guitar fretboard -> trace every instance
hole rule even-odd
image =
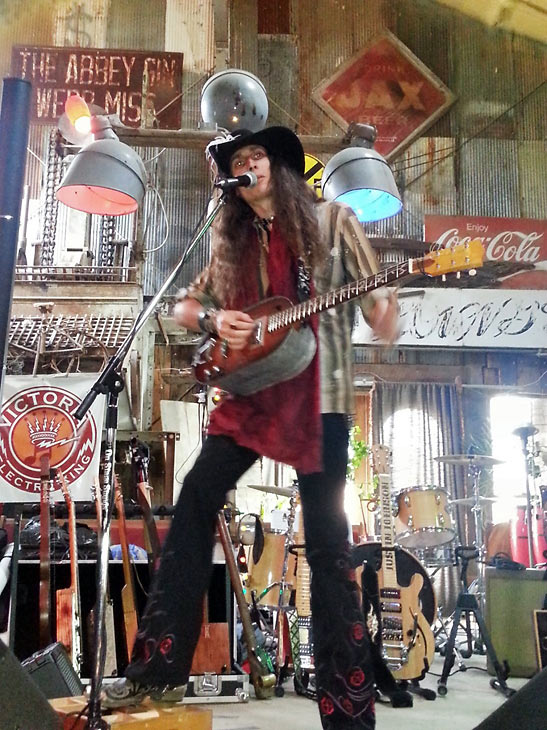
[[[390,266],[376,274],[353,281],[339,288],[317,296],[311,299],[277,312],[268,317],[267,326],[268,332],[272,332],[308,318],[312,315],[359,297],[377,288],[388,285],[410,274],[410,261],[404,261]]]
[[[390,549],[394,547],[393,526],[393,520],[391,506],[391,495],[390,480],[388,474],[378,474],[379,484],[381,508],[381,531],[382,545],[387,549],[384,553],[383,560],[384,587],[398,587],[394,550]]]

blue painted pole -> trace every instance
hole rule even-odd
[[[29,125],[31,93],[31,83],[18,78],[8,78],[3,81],[0,117],[0,363],[1,367],[0,380],[0,402],[1,404],[10,321],[11,307],[21,205],[24,181]]]

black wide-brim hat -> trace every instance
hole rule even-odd
[[[217,165],[219,171],[227,176],[231,176],[230,162],[232,157],[240,148],[250,145],[257,145],[265,148],[269,156],[282,161],[299,175],[303,177],[305,166],[304,151],[298,136],[288,128],[280,126],[273,126],[253,133],[249,130],[241,129],[233,131],[228,139],[213,140],[207,148]]]

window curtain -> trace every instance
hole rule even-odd
[[[465,497],[466,467],[443,464],[434,460],[436,456],[465,453],[463,446],[463,407],[456,385],[376,383],[372,395],[372,434],[375,443],[387,446],[391,453],[392,477],[392,493],[396,494],[403,490],[413,487],[435,486],[444,488],[451,499]],[[462,536],[468,532],[461,523],[457,524],[458,534]],[[456,518],[459,523],[459,513]]]

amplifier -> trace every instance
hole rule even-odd
[[[544,608],[547,595],[547,571],[535,569],[515,571],[486,568],[486,607],[485,622],[499,661],[507,661],[511,676],[520,677],[532,677],[538,670],[538,666],[534,619],[534,611]],[[493,669],[488,661],[488,670],[493,674]]]
[[[71,696],[82,695],[84,691],[83,686],[76,672],[64,647],[61,643],[57,642],[37,652],[20,664],[48,699]]]
[[[0,727],[4,730],[61,730],[62,723],[52,708],[44,695],[21,667],[19,662],[8,648],[0,640]]]

